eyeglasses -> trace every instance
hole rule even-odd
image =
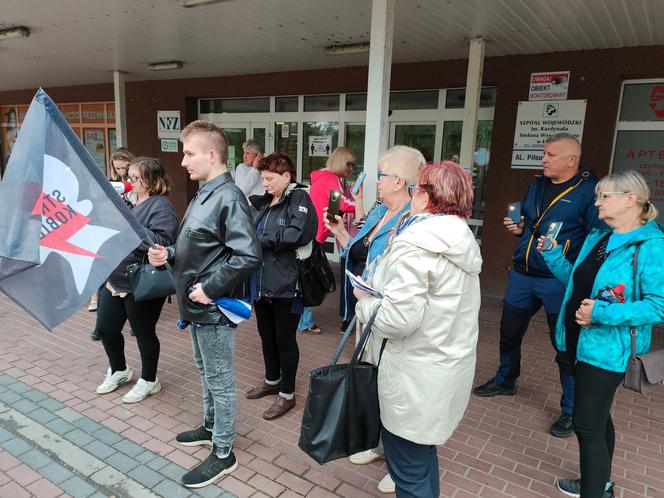
[[[139,176],[135,176],[129,175],[128,178],[130,182],[137,182],[141,180],[141,177]]]
[[[629,192],[619,191],[621,192],[597,192],[595,195],[595,200],[598,201],[605,202],[606,198],[610,197],[614,195],[622,195],[629,194]]]
[[[401,178],[397,175],[387,173],[379,172],[378,172],[377,176],[378,180],[380,180],[385,177],[388,177]]]

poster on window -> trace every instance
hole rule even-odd
[[[104,135],[106,130],[102,129],[96,129],[88,128],[84,130],[84,144],[86,148],[92,156],[99,167],[101,171],[105,173],[105,168],[106,152]]]
[[[0,162],[6,167],[10,155],[17,137],[19,128],[18,123],[18,118],[17,109],[14,107],[6,107],[2,109],[2,113],[0,117],[2,124],[2,134],[0,137],[2,144],[2,159]]]
[[[519,169],[540,169],[542,165],[544,142],[552,135],[563,132],[571,134],[581,142],[585,117],[586,100],[567,100],[563,101],[519,101],[512,156],[512,168]]]
[[[613,161],[612,172],[616,173],[628,170],[636,170],[645,178],[651,190],[651,200],[656,206],[660,213],[664,212],[664,131],[660,130],[644,131],[621,130],[617,134]]]
[[[309,157],[325,157],[329,156],[332,149],[332,136],[309,136]]]

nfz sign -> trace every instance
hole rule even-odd
[[[178,139],[179,137],[181,128],[180,111],[157,111],[158,137],[160,139]]]

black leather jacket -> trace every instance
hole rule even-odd
[[[233,181],[230,173],[223,173],[203,185],[188,207],[180,227],[176,244],[167,248],[173,263],[175,283],[181,317],[185,321],[200,323],[218,323],[225,319],[215,304],[204,305],[192,302],[188,297],[189,287],[198,282],[202,283],[203,290],[209,298],[216,299],[223,296],[243,298],[249,296],[248,277],[258,266],[261,259],[261,251],[246,198]]]

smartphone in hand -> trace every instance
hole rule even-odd
[[[515,202],[508,204],[508,211],[507,215],[515,224],[519,224],[521,221],[521,202]]]
[[[359,192],[360,187],[362,184],[366,176],[366,172],[361,172],[358,176],[354,184],[353,185],[351,192],[354,196],[355,195]]]
[[[557,237],[559,233],[562,226],[562,222],[551,222],[545,235],[545,239],[543,243],[542,250],[545,251],[551,250],[553,247],[552,243]]]
[[[327,218],[329,223],[337,223],[336,216],[338,216],[340,212],[340,206],[341,192],[338,190],[331,190],[329,196],[328,209],[327,214]]]

